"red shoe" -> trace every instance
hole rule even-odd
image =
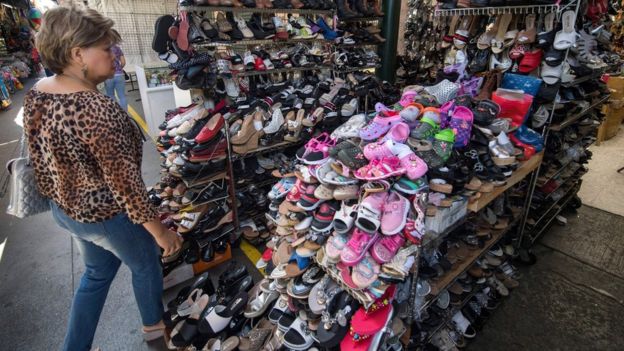
[[[536,151],[535,147],[532,146],[524,143],[519,140],[513,134],[509,134],[509,138],[512,142],[515,145],[523,150],[523,155],[517,157],[518,160],[523,161],[530,159],[534,154],[535,156]]]
[[[217,114],[210,118],[210,119],[197,136],[196,135],[195,141],[200,144],[205,143],[209,141],[217,135],[224,126],[224,119],[220,113]]]
[[[260,57],[256,57],[255,60],[255,70],[260,71],[266,71],[266,67],[263,61]]]

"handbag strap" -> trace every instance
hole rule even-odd
[[[8,167],[3,167],[3,174],[2,179],[0,182],[0,198],[3,198],[7,193],[10,182],[11,174]],[[25,134],[22,134],[21,138],[19,142],[15,147],[12,154],[18,157],[25,157]]]

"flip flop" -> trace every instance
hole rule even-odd
[[[208,336],[213,337],[228,327],[232,319],[244,310],[248,300],[248,294],[246,291],[242,291],[232,298],[232,299],[228,305],[220,305],[215,303],[215,305],[210,305],[203,311],[199,322],[198,329],[199,332]]]
[[[177,44],[180,49],[184,51],[188,51],[189,47],[188,35],[189,27],[188,15],[186,11],[180,11],[179,16],[180,14],[180,23],[178,33],[176,40]]]
[[[554,25],[555,14],[556,13],[552,12],[547,14],[544,18],[544,31],[537,34],[537,46],[543,49],[549,48],[552,44],[554,40],[555,36]]]
[[[534,14],[528,14],[525,19],[525,29],[518,33],[517,42],[521,44],[530,44],[535,42],[536,34],[536,29],[535,25],[536,17]]]
[[[459,17],[458,15],[454,15],[451,20],[447,34],[443,36],[442,42],[441,45],[442,48],[446,48],[450,47],[453,43],[453,36],[456,30],[457,26],[459,22]]]
[[[460,24],[453,37],[453,43],[456,48],[461,50],[468,44],[469,40],[469,32],[468,30],[473,19],[473,16],[464,16],[462,19]]]
[[[562,25],[562,30],[558,31],[555,36],[553,46],[556,49],[561,50],[565,50],[573,46],[576,42],[578,34],[576,32],[574,27],[576,18],[575,12],[570,10],[563,13],[561,17]]]
[[[497,53],[495,54],[501,53],[504,49],[504,37],[507,31],[507,29],[512,19],[512,14],[503,14],[501,18],[497,32],[496,36],[491,40],[491,46],[492,52]]]

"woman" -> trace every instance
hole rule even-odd
[[[39,189],[43,195],[51,199],[53,217],[60,226],[70,232],[82,255],[86,269],[74,298],[63,350],[89,350],[110,285],[121,263],[128,265],[132,273],[133,289],[142,319],[145,339],[161,337],[164,331],[162,297],[163,282],[158,245],[164,250],[163,256],[175,254],[181,247],[181,238],[161,224],[156,211],[150,203],[141,175],[142,144],[140,131],[131,123],[128,115],[118,104],[99,92],[95,86],[114,75],[114,56],[110,48],[120,40],[118,33],[112,29],[114,22],[94,10],[71,7],[60,7],[47,11],[35,42],[44,63],[56,75],[40,80],[27,95],[24,102],[24,129]]]
[[[126,65],[126,61],[123,52],[119,46],[115,44],[112,48],[112,51],[115,57],[114,63],[115,67],[115,72],[113,77],[105,81],[105,85],[106,93],[111,99],[115,100],[115,93],[116,93],[119,103],[124,110],[127,111],[127,102],[125,94],[125,75],[123,69]]]

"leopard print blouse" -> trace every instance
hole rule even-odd
[[[134,223],[141,224],[157,218],[156,209],[149,203],[146,189],[141,174],[142,148],[142,136],[140,131],[130,120],[130,116],[115,102],[98,91],[85,91],[66,94],[46,93],[38,91],[36,87],[28,92],[24,101],[24,129],[31,160],[34,168],[38,187],[43,196],[51,198],[74,220],[85,223],[96,223],[109,219],[124,211]]]

